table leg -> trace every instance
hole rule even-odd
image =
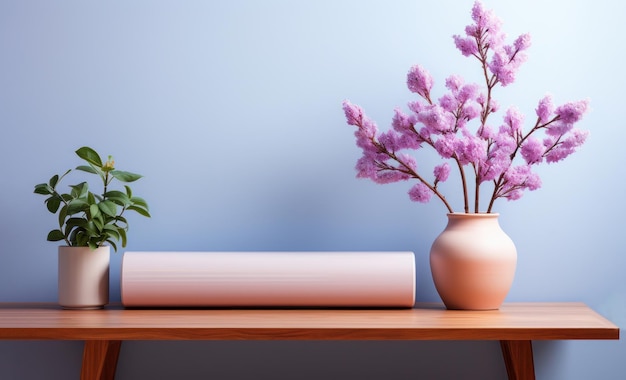
[[[85,342],[80,380],[114,380],[116,369],[119,353],[121,346],[121,341],[117,340],[89,340]]]
[[[500,342],[509,380],[535,380],[534,365],[532,347],[532,342],[529,340],[502,340]]]

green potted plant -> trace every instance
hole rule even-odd
[[[58,214],[58,228],[49,231],[47,241],[62,241],[66,243],[58,248],[59,265],[58,269],[59,303],[63,308],[78,309],[102,308],[108,301],[110,246],[117,252],[118,242],[125,248],[127,241],[128,222],[125,215],[128,210],[147,217],[151,217],[145,200],[132,194],[131,186],[125,185],[123,191],[112,189],[110,185],[115,180],[126,183],[134,182],[142,177],[141,175],[115,169],[115,164],[111,155],[105,163],[96,151],[88,147],[81,147],[75,152],[87,164],[78,166],[75,170],[95,175],[101,180],[102,192],[93,193],[86,181],[69,186],[69,193],[58,190],[59,183],[73,170],[68,170],[61,176],[55,175],[46,183],[35,185],[34,193],[46,196],[45,203],[49,213]]]

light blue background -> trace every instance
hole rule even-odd
[[[407,184],[381,186],[355,178],[354,164],[360,154],[340,107],[345,97],[358,104],[385,129],[395,108],[413,98],[404,85],[407,68],[419,62],[432,72],[440,95],[445,77],[456,72],[478,81],[477,62],[460,56],[450,36],[461,33],[470,20],[471,1],[242,0],[224,1],[0,1],[0,211],[0,301],[56,301],[56,244],[44,241],[55,220],[32,190],[34,185],[77,164],[73,151],[84,144],[116,157],[117,167],[146,175],[133,188],[150,202],[153,219],[131,218],[129,250],[410,250],[416,253],[418,301],[439,301],[428,268],[428,247],[446,223],[445,208],[435,201],[425,206],[409,202]],[[503,109],[514,104],[531,120],[537,101],[548,91],[558,103],[590,97],[592,109],[580,126],[592,132],[583,150],[561,163],[540,168],[544,187],[514,203],[498,202],[501,224],[517,245],[519,257],[517,276],[507,301],[583,301],[617,324],[626,326],[626,282],[624,278],[624,140],[625,33],[621,31],[626,5],[612,0],[581,1],[551,0],[505,1],[485,1],[502,19],[510,38],[529,31],[534,43],[516,83],[495,94]],[[359,378],[502,379],[506,376],[497,342],[128,342],[122,347],[117,379]],[[622,379],[626,370],[626,345],[621,341],[535,342],[537,379]],[[0,377],[8,379],[77,379],[82,347],[80,342],[0,342]],[[112,258],[111,300],[119,300],[120,253]],[[460,188],[449,186],[449,198],[460,198]],[[425,167],[436,161],[425,155]]]

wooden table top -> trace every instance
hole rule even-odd
[[[7,340],[260,340],[532,340],[575,339],[619,339],[619,328],[582,303],[505,303],[500,310],[486,311],[462,311],[446,310],[439,304],[418,304],[412,309],[196,309],[126,309],[120,306],[111,306],[101,310],[81,311],[63,310],[55,304],[29,303],[0,303],[0,339]]]

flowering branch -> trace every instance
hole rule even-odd
[[[343,108],[349,125],[357,126],[357,145],[363,149],[363,155],[357,164],[358,178],[369,178],[378,183],[388,183],[416,178],[417,182],[409,191],[410,200],[427,203],[434,193],[451,213],[452,208],[437,186],[448,179],[451,166],[446,162],[433,168],[434,180],[430,182],[418,172],[416,160],[406,153],[397,153],[403,150],[416,150],[426,145],[436,151],[442,159],[455,162],[460,174],[465,213],[470,213],[468,181],[465,171],[470,166],[474,175],[474,212],[479,213],[480,187],[486,182],[494,185],[486,212],[491,212],[496,199],[503,198],[510,200],[519,199],[525,190],[537,190],[541,185],[541,179],[530,168],[542,162],[554,163],[562,160],[574,152],[587,138],[588,132],[575,129],[574,124],[581,120],[588,107],[588,100],[567,103],[555,108],[550,96],[543,97],[536,108],[537,120],[533,128],[527,133],[523,132],[523,116],[514,106],[506,110],[502,123],[496,132],[488,123],[489,117],[500,109],[492,95],[498,85],[504,87],[514,82],[516,73],[526,58],[525,52],[530,46],[530,37],[527,33],[520,36],[510,45],[504,44],[505,36],[501,31],[501,21],[477,0],[472,9],[472,23],[465,28],[465,36],[453,35],[454,43],[464,56],[473,57],[479,61],[484,81],[484,87],[471,83],[466,84],[460,76],[452,75],[444,82],[448,92],[434,103],[431,93],[434,81],[427,70],[418,65],[412,66],[407,75],[407,88],[422,99],[408,102],[409,115],[396,107],[391,130],[379,134],[375,123],[367,117],[359,106],[344,100]],[[467,125],[475,118],[479,121],[474,131]],[[519,153],[524,163],[514,165]],[[544,131],[543,141],[535,136]]]

